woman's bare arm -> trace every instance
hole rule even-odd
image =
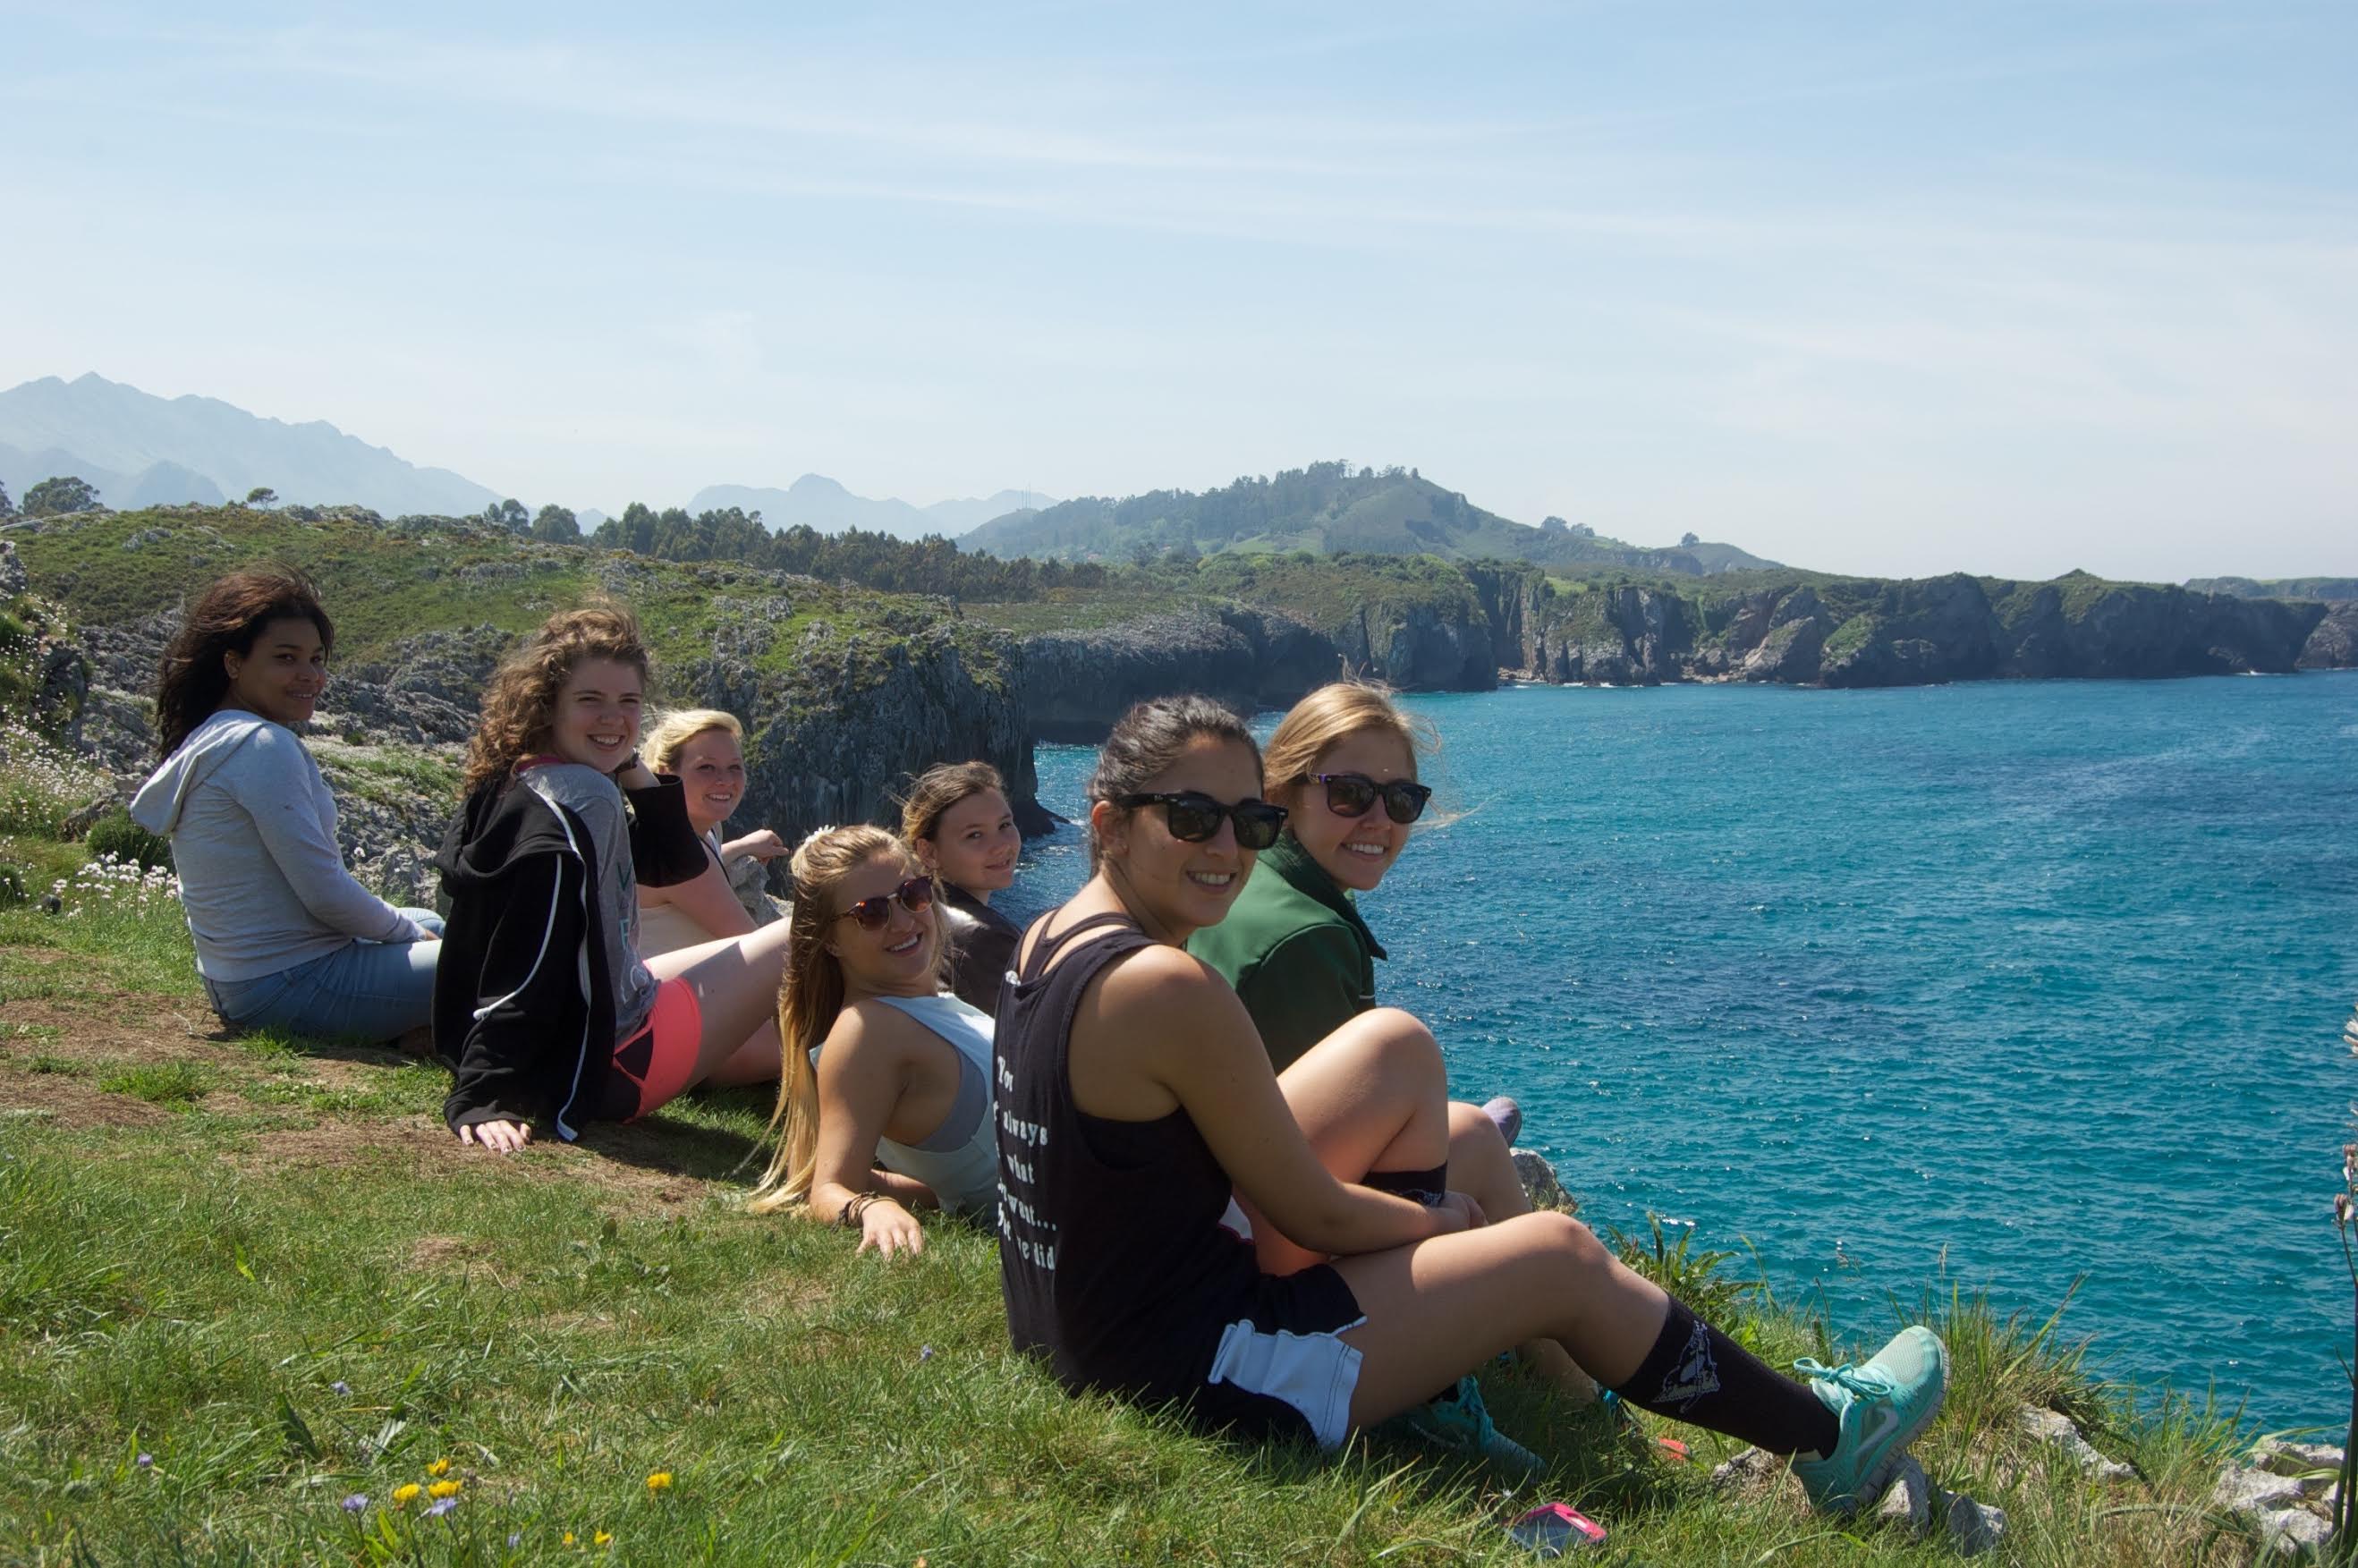
[[[1069,1059],[1076,1105],[1093,1115],[1151,1120],[1175,1107],[1185,1108],[1237,1190],[1289,1238],[1310,1250],[1339,1255],[1380,1250],[1463,1228],[1467,1216],[1458,1207],[1434,1208],[1336,1179],[1317,1159],[1284,1101],[1249,1016],[1227,984],[1200,962],[1177,948],[1155,946],[1119,960],[1086,991],[1076,1017]]]

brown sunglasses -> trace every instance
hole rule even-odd
[[[890,893],[872,896],[851,904],[835,918],[856,920],[862,929],[872,932],[882,930],[890,920],[890,905],[896,901],[912,915],[921,915],[930,909],[935,901],[935,888],[931,878],[916,877],[906,880]]]

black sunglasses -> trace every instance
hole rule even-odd
[[[1188,842],[1209,841],[1218,831],[1223,816],[1233,820],[1238,847],[1257,851],[1272,846],[1288,814],[1285,808],[1254,798],[1228,806],[1198,792],[1188,792],[1133,794],[1119,797],[1112,803],[1127,808],[1156,804],[1165,806],[1167,827],[1174,838]]]
[[[1335,814],[1354,819],[1367,815],[1379,796],[1382,798],[1387,815],[1393,822],[1404,825],[1415,822],[1422,816],[1434,791],[1420,784],[1399,780],[1379,784],[1361,773],[1308,774],[1309,780],[1325,784],[1327,807]]]
[[[921,915],[930,908],[935,901],[935,888],[931,878],[917,877],[905,880],[892,893],[877,895],[859,901],[843,911],[837,918],[856,920],[862,929],[872,932],[883,929],[890,918],[890,904],[896,900],[911,915]]]

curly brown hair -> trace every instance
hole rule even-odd
[[[204,589],[186,611],[181,625],[161,656],[157,681],[156,704],[159,757],[168,758],[196,728],[220,707],[231,685],[224,660],[227,652],[250,656],[259,634],[272,621],[307,619],[318,629],[324,650],[332,653],[335,633],[308,578],[293,567],[266,563],[224,576]]]
[[[517,762],[546,748],[557,694],[574,667],[585,660],[603,659],[627,664],[639,671],[643,683],[650,680],[650,657],[635,618],[628,609],[607,601],[553,615],[503,661],[486,685],[478,725],[470,743],[460,789],[469,795],[484,784],[503,777]]]

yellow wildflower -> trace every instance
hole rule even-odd
[[[419,1495],[422,1489],[420,1486],[415,1483],[408,1483],[396,1487],[392,1495],[396,1506],[404,1505]]]
[[[659,1471],[649,1475],[646,1479],[646,1485],[650,1492],[658,1492],[670,1488],[674,1480],[672,1473]]]
[[[574,1532],[568,1531],[563,1534],[561,1544],[570,1546],[576,1543],[576,1538]]]
[[[595,1532],[593,1536],[593,1544],[601,1546],[610,1543],[612,1538],[610,1532],[601,1530]]]
[[[427,1487],[428,1494],[433,1498],[438,1499],[454,1496],[461,1490],[463,1484],[460,1480],[440,1480],[433,1483]]]
[[[445,1457],[437,1459],[427,1467],[428,1475],[438,1477],[447,1475],[451,1467],[451,1461]]]

